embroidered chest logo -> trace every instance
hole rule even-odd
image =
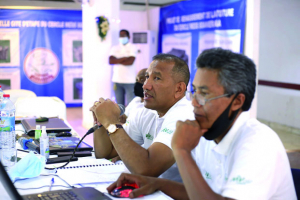
[[[234,182],[236,182],[238,184],[245,184],[253,182],[251,180],[247,180],[244,178],[242,178],[239,174],[237,177],[233,177],[231,181]]]
[[[208,179],[212,179],[211,175],[207,172],[205,172],[205,178]]]
[[[152,135],[148,133],[147,135],[146,133],[146,138],[150,140],[153,140],[153,136]]]
[[[165,128],[160,132],[164,132],[170,134],[174,132],[175,131]]]

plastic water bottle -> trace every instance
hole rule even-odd
[[[39,140],[40,140],[40,155],[44,156],[46,161],[47,161],[47,160],[49,157],[49,139],[47,135],[46,128],[46,126],[42,126],[42,134]]]
[[[4,93],[2,89],[2,86],[0,84],[0,103],[3,99],[3,97]]]
[[[16,144],[15,137],[16,139],[15,130],[15,108],[13,103],[10,99],[10,95],[8,94],[4,94],[3,96],[3,100],[1,104],[2,106],[0,110],[1,113],[0,118],[0,127],[1,149],[0,148],[1,155],[1,161],[4,166],[8,169],[13,166],[16,162],[17,158]]]

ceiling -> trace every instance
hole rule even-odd
[[[98,1],[96,0],[0,0],[0,6],[25,6],[50,7],[59,7],[60,5],[63,7],[67,7],[70,9],[81,9],[81,4],[85,2],[94,1]],[[120,0],[120,9],[122,10],[141,11],[145,11],[146,9],[146,2],[148,1],[149,9],[157,7],[160,7],[172,4],[178,2],[182,1],[183,0]]]

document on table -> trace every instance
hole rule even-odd
[[[86,160],[82,160],[79,162],[75,162],[73,163],[69,166],[57,169],[57,175],[71,185],[93,183],[112,182],[116,181],[119,176],[122,172],[130,173],[129,171],[123,163],[114,164],[109,161],[101,159],[93,160],[88,159]]]

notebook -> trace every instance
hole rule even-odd
[[[103,163],[103,159],[99,159],[91,160],[85,159],[87,160],[82,160],[78,162],[71,163],[65,167],[57,169],[56,174],[68,183],[73,186],[79,184],[101,183],[108,182],[113,182],[117,180],[121,173],[125,172],[126,173],[130,173],[129,171],[123,163],[124,162],[119,162],[116,164],[107,161]],[[73,175],[76,174],[76,176]]]
[[[68,131],[67,132],[71,131],[71,128],[66,125],[62,119],[56,118],[49,118],[49,120],[45,122],[36,122],[35,118],[30,118],[21,120],[21,121],[26,133],[30,136],[34,136],[35,128],[36,130],[36,125],[45,126],[46,126],[46,129],[47,133],[51,133],[52,132],[56,133],[64,131]]]
[[[111,199],[99,191],[93,188],[89,187],[76,188],[63,190],[59,190],[40,193],[38,194],[34,194],[21,196],[18,192],[14,185],[11,181],[1,162],[0,163],[0,178],[2,186],[4,186],[5,191],[11,199],[41,199],[42,197],[46,197],[49,199],[59,199],[62,197],[69,199],[71,199],[70,196],[71,194],[73,200],[75,196],[78,199],[88,199],[107,200]]]

